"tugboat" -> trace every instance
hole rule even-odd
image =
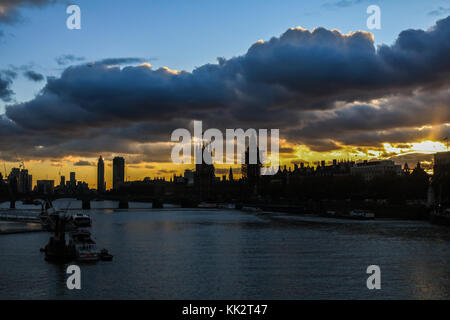
[[[108,250],[104,249],[102,249],[100,253],[100,259],[103,261],[112,261],[113,257],[113,255],[109,254]]]
[[[70,232],[70,238],[68,244],[66,241],[65,235],[67,231],[67,224],[73,223],[71,217],[66,216],[63,214],[56,214],[52,217],[52,221],[54,224],[54,236],[50,237],[48,244],[41,251],[45,252],[45,260],[60,263],[67,263],[74,260],[82,262],[96,262],[101,259],[105,261],[111,261],[113,257],[105,248],[100,253],[98,250],[95,242],[91,237],[89,230],[80,229],[74,230]]]
[[[72,223],[77,227],[90,227],[92,224],[92,220],[90,216],[82,213],[72,214],[71,219]]]
[[[68,221],[67,217],[57,215],[54,218],[55,227],[54,232],[54,236],[50,237],[49,241],[44,250],[45,254],[45,260],[50,261],[65,263],[72,261],[75,257],[75,249],[73,245],[66,243],[65,234],[65,226]]]
[[[80,230],[75,230],[71,232],[70,237],[71,237],[70,244],[74,247],[75,251],[75,260],[83,262],[95,262],[100,260],[100,253],[97,248],[95,241],[91,238],[91,234],[88,230],[78,229]]]

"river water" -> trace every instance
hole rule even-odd
[[[69,290],[66,286],[66,266],[47,263],[39,249],[47,243],[50,234],[44,232],[0,235],[0,299],[450,299],[450,229],[422,222],[378,220],[372,221],[353,221],[270,213],[246,213],[235,210],[179,209],[181,208],[145,209],[149,204],[131,204],[129,210],[101,209],[118,205],[111,202],[93,202],[89,213],[93,219],[92,233],[100,248],[107,248],[114,256],[114,261],[91,264],[81,264],[81,290]],[[381,269],[381,290],[369,290],[366,285],[368,265],[378,265]],[[67,207],[63,200],[58,200],[54,206]]]

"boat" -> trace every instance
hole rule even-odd
[[[75,260],[83,262],[94,262],[100,260],[100,253],[97,248],[96,243],[91,237],[90,231],[82,229],[71,231],[70,236],[70,244],[74,246],[75,252]]]
[[[198,208],[217,208],[217,204],[215,203],[211,203],[201,202],[198,206]]]
[[[445,208],[440,205],[439,205],[431,211],[430,216],[430,222],[434,224],[442,225],[446,226],[450,226],[450,207]]]
[[[76,227],[90,227],[92,224],[92,220],[90,216],[86,214],[80,213],[76,213],[78,214],[74,214],[71,216],[71,220]]]
[[[329,218],[343,219],[362,220],[371,220],[375,219],[375,215],[374,213],[363,210],[352,210],[347,213],[343,213],[339,211],[333,210],[326,210],[328,211],[319,214],[319,216]]]
[[[222,204],[218,204],[217,207],[217,208],[224,209],[236,209],[236,205],[232,203],[226,203]]]
[[[318,214],[320,215],[318,216],[325,217],[331,217],[329,218],[339,217],[338,213],[336,211],[332,210],[327,210],[326,212]]]
[[[48,243],[43,250],[40,250],[45,252],[45,260],[54,262],[65,263],[72,261],[75,257],[75,249],[73,245],[66,243],[65,232],[65,224],[70,220],[66,217],[58,215],[54,217],[55,228],[54,229],[54,235],[50,238]]]
[[[374,213],[362,210],[352,210],[346,215],[342,216],[343,218],[361,220],[371,220],[375,218],[375,214]]]
[[[100,259],[103,261],[112,261],[113,257],[113,255],[109,254],[108,250],[104,249],[103,248],[100,252]]]
[[[73,224],[71,216],[66,216],[64,213],[58,214],[50,210],[51,221],[54,226],[54,235],[49,240],[46,246],[41,251],[45,252],[45,260],[61,263],[67,263],[75,260],[81,262],[95,262],[101,259],[107,261],[111,261],[113,256],[112,257],[105,248],[100,253],[97,249],[96,242],[92,239],[89,231],[81,228],[73,230],[69,233],[69,240],[67,244],[66,240],[67,224]]]

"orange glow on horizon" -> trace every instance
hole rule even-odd
[[[303,162],[313,166],[324,159],[328,165],[334,159],[359,161],[367,159],[383,158],[387,159],[410,154],[429,155],[434,153],[447,151],[447,147],[443,142],[427,140],[402,144],[384,143],[379,147],[337,146],[337,150],[325,151],[315,151],[304,145],[294,145],[284,140],[280,140],[280,165],[292,167],[294,163]],[[60,175],[68,180],[71,172],[76,172],[77,181],[83,181],[88,183],[90,188],[97,188],[97,163],[98,157],[92,158],[85,158],[74,156],[67,156],[61,159],[35,160],[25,160],[25,167],[33,177],[33,187],[37,180],[55,180],[55,185],[59,185]],[[186,164],[176,165],[171,162],[151,162],[131,163],[135,155],[124,155],[126,162],[125,180],[129,181],[142,180],[146,177],[155,178],[165,178],[168,182],[174,174],[183,175],[185,169],[195,170],[195,164],[188,165]],[[112,155],[107,155],[105,162],[105,179],[108,190],[112,185]],[[19,167],[19,162],[5,162],[0,171],[4,175],[9,173],[13,167]],[[222,176],[231,165],[214,165],[221,171],[216,176]],[[423,159],[423,163],[430,167],[432,165],[429,160]],[[240,168],[241,164],[233,164],[231,168]],[[234,172],[235,179],[241,176],[238,172]]]

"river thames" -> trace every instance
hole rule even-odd
[[[114,256],[114,261],[91,264],[81,264],[81,290],[69,290],[66,286],[66,265],[57,265],[46,262],[40,249],[47,243],[50,233],[42,232],[0,235],[0,299],[450,299],[450,229],[432,225],[424,221],[402,221],[390,220],[356,221],[289,215],[277,213],[247,213],[236,210],[181,209],[177,208],[147,209],[151,204],[131,204],[129,210],[101,209],[116,206],[111,202],[93,202],[89,213],[93,219],[92,234],[99,248],[107,248]],[[369,290],[366,285],[368,265],[378,265],[381,269],[381,290]],[[65,207],[63,201],[57,200],[54,206]],[[74,213],[80,210],[68,210]]]

